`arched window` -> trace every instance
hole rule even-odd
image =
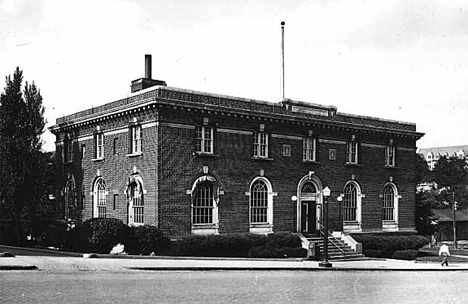
[[[383,210],[382,215],[383,213],[382,219],[383,225],[382,223],[383,230],[392,231],[398,230],[398,205],[399,199],[398,190],[395,184],[389,182],[384,186],[382,196],[382,206]]]
[[[138,178],[132,177],[129,181],[127,189],[128,205],[128,211],[129,217],[128,219],[129,225],[140,225],[144,224],[144,209],[143,188],[142,181]]]
[[[394,188],[389,185],[384,186],[383,197],[383,220],[386,221],[393,221],[394,219],[395,198],[394,190],[392,189]]]
[[[361,203],[362,197],[361,190],[359,184],[354,181],[351,181],[346,184],[344,188],[343,205],[343,230],[348,231],[361,231]]]
[[[100,178],[95,182],[93,194],[94,194],[94,208],[93,217],[98,218],[105,218],[106,216],[106,188],[104,180]]]
[[[250,207],[250,219],[251,223],[267,223],[268,221],[268,190],[265,182],[261,180],[258,180],[253,183],[251,188]]]
[[[312,182],[306,182],[302,187],[301,192],[304,193],[317,193],[317,190],[315,186]]]
[[[250,187],[250,232],[255,233],[267,233],[272,232],[273,212],[273,195],[271,185],[267,179],[263,178],[256,178],[252,183]]]
[[[218,233],[218,194],[219,188],[217,180],[212,175],[205,175],[198,178],[194,183],[191,190],[192,212],[192,233],[197,234],[214,234]]]
[[[195,193],[193,197],[193,224],[209,224],[213,223],[214,192],[213,185],[209,182],[205,181],[198,184],[195,190]]]
[[[348,183],[345,187],[344,191],[343,208],[343,219],[345,222],[350,221],[356,221],[357,217],[357,189],[355,184],[353,183]]]

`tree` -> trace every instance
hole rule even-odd
[[[468,166],[466,157],[450,156],[452,157],[441,156],[437,162],[432,173],[432,179],[437,185],[437,187],[440,192],[440,199],[441,203],[446,202],[451,202],[454,200],[458,202],[458,206],[463,209],[468,208],[468,191],[467,187],[468,171]]]
[[[30,84],[26,83],[22,92],[23,73],[18,67],[12,76],[7,76],[4,92],[0,96],[0,211],[1,218],[9,221],[14,237],[14,242],[19,245],[21,238],[20,227],[23,222],[34,216],[34,211],[43,198],[43,172],[43,155],[41,151],[42,143],[40,137],[45,128],[44,109],[40,92],[34,83]]]
[[[436,200],[437,191],[436,191],[430,186],[426,188],[422,187],[416,192],[415,203],[415,222],[416,228],[419,234],[424,235],[432,235],[435,231],[435,227],[432,209]],[[429,172],[426,160],[422,155],[418,154],[416,156],[415,177],[415,181],[417,185],[428,184],[428,178]]]

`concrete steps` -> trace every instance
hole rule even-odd
[[[345,243],[339,238],[335,238],[329,237],[328,240],[328,260],[347,259],[345,260],[352,259],[360,259],[366,257],[360,253],[356,253],[352,248]],[[310,236],[306,238],[310,242],[314,243],[319,248],[321,257],[323,254],[323,247],[324,242],[322,237],[314,236]]]

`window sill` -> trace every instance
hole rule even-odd
[[[348,222],[343,222],[343,231],[346,232],[361,232],[361,223],[356,221],[350,221]]]
[[[303,163],[311,164],[315,164],[319,165],[322,163],[314,160],[302,160]]]
[[[263,157],[254,156],[250,159],[257,161],[271,161],[275,160],[273,158]]]
[[[210,153],[200,152],[194,152],[193,154],[194,156],[203,157],[218,158],[219,156],[220,155]]]
[[[95,159],[91,159],[91,161],[96,162],[103,161],[106,159],[104,158],[93,158]]]
[[[125,155],[128,157],[138,157],[143,155],[143,153],[141,152],[137,153],[133,153]]]
[[[389,165],[385,165],[384,168],[387,169],[398,169],[398,167]]]
[[[268,223],[252,223],[251,222],[249,231],[250,233],[259,234],[265,234],[272,233],[273,231],[273,225]]]
[[[216,224],[210,223],[212,224],[192,224],[191,233],[195,235],[203,235],[218,234],[219,226],[220,225]]]
[[[135,227],[142,226],[145,224],[143,223],[132,223],[128,225],[131,227]]]
[[[390,221],[384,220],[382,222],[382,230],[385,231],[398,231],[398,223],[394,221]]]
[[[351,163],[347,162],[346,161],[345,166],[350,167],[363,167],[362,164],[356,163]]]

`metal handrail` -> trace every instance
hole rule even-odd
[[[335,242],[339,243],[341,246],[346,247],[347,245],[342,240],[338,239],[329,231],[327,231],[328,233],[328,235],[327,242],[330,237],[332,238],[331,244],[341,252],[344,258],[346,257],[346,253],[342,248],[337,245],[336,244]],[[320,233],[323,237],[324,233],[324,227],[321,223],[320,226],[321,228]]]

